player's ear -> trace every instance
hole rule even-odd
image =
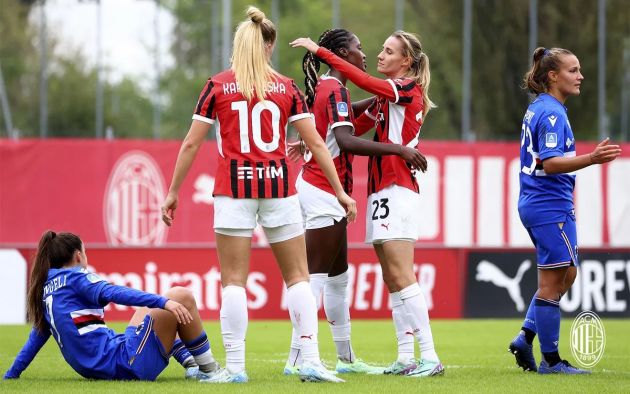
[[[338,51],[337,50],[339,56],[344,57],[344,58],[348,56],[348,50],[345,48],[339,48]]]

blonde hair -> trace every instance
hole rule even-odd
[[[407,75],[415,80],[417,84],[421,86],[423,94],[423,118],[428,113],[431,108],[437,108],[436,104],[430,100],[428,92],[431,78],[430,71],[429,58],[422,50],[422,46],[419,37],[412,33],[399,30],[394,32],[391,36],[399,39],[403,45],[403,56],[411,58],[411,62],[408,74]]]
[[[254,6],[250,6],[246,11],[248,18],[239,24],[234,37],[231,61],[231,68],[239,85],[240,91],[247,100],[251,101],[254,94],[261,100],[265,99],[267,83],[274,80],[275,72],[270,64],[265,45],[274,45],[276,38],[276,29],[274,24],[266,18],[264,13]]]
[[[566,55],[574,55],[571,51],[561,48],[555,48],[547,49],[543,47],[537,47],[533,54],[533,60],[531,68],[525,74],[523,82],[523,88],[528,90],[532,93],[539,94],[549,91],[549,79],[548,75],[549,71],[559,71],[562,63],[561,56]]]

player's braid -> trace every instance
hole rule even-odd
[[[323,60],[312,54],[311,52],[307,52],[303,58],[302,67],[304,74],[306,75],[305,80],[307,103],[311,107],[314,101],[315,87],[317,82],[320,66],[322,62],[326,64]],[[318,45],[331,51],[337,54],[339,49],[344,48],[348,48],[352,33],[344,29],[337,28],[324,31],[318,39]]]

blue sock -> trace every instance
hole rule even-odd
[[[205,332],[202,332],[198,337],[190,341],[184,341],[185,346],[192,356],[199,356],[206,352],[210,350],[210,345],[207,337]]]
[[[535,317],[535,308],[536,294],[534,294],[528,308],[525,319],[523,323],[522,328],[524,334],[526,338],[527,344],[531,345],[535,336],[537,332]]]
[[[560,316],[559,301],[535,297],[535,317],[536,327],[538,331],[539,340],[542,353],[549,353],[558,352],[558,346],[560,326]]]
[[[177,361],[179,363],[186,368],[191,367],[196,365],[192,355],[185,346],[183,342],[178,338],[174,342],[171,352],[172,355]]]

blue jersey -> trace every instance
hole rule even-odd
[[[574,157],[576,153],[575,148],[575,141],[564,105],[551,95],[541,93],[529,106],[523,120],[521,134],[520,162],[521,166],[520,177],[520,190],[518,208],[521,220],[526,228],[544,224],[564,222],[568,213],[574,212],[573,193],[575,182],[575,173],[547,175],[543,168],[542,161],[554,157]]]
[[[12,367],[7,373],[7,377],[17,377],[27,366],[51,335],[56,341],[65,359],[75,371],[86,378],[103,379],[133,379],[129,360],[124,360],[125,352],[121,351],[126,337],[122,334],[117,334],[105,325],[103,307],[112,302],[123,305],[163,308],[168,300],[164,297],[121,286],[111,285],[96,275],[80,267],[65,269],[50,269],[44,289],[43,300],[47,325],[45,332],[41,333],[33,329],[28,341],[16,359]]]

